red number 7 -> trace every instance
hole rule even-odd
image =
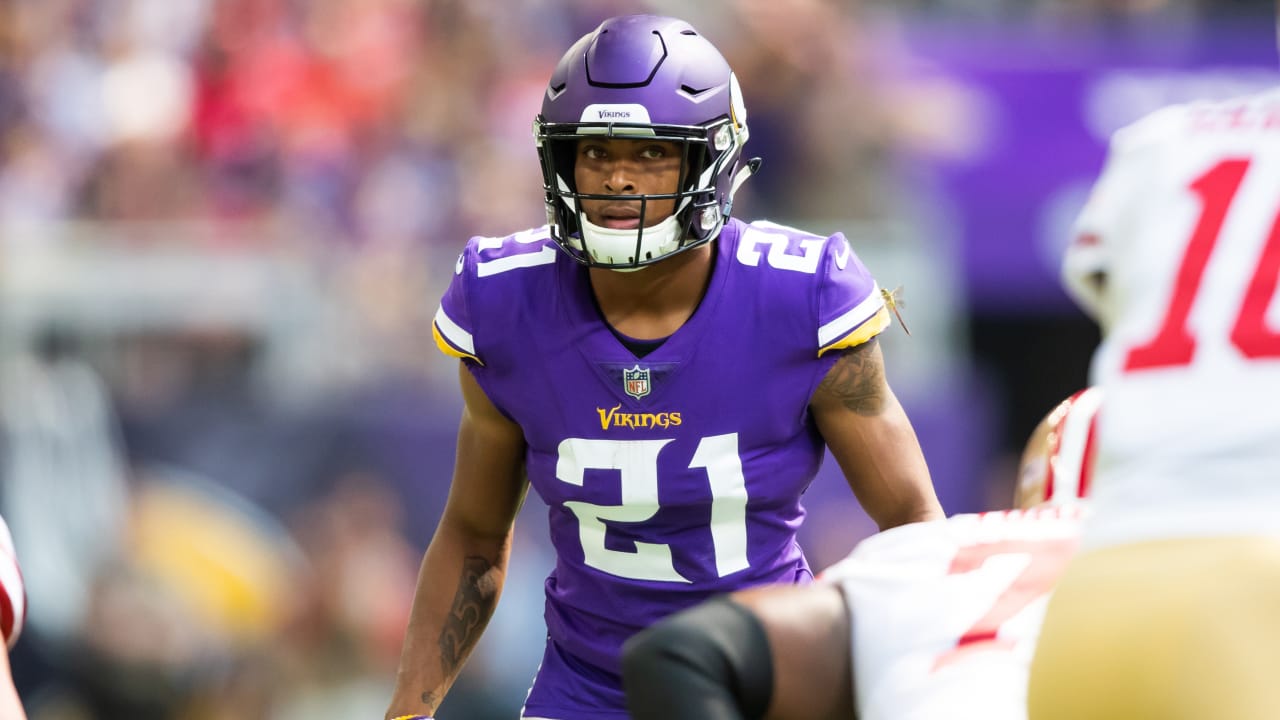
[[[979,569],[991,558],[1001,555],[1018,555],[1028,558],[1027,565],[999,595],[988,611],[971,626],[958,640],[955,647],[938,656],[933,667],[935,671],[975,651],[1013,648],[1013,641],[998,637],[999,628],[1029,604],[1049,592],[1076,550],[1079,541],[1074,538],[1030,541],[1024,540],[995,542],[962,547],[954,557],[949,568],[949,574],[969,573]]]

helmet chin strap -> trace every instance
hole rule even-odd
[[[761,158],[753,158],[740,168],[734,177],[728,195],[731,200],[743,184],[753,175],[757,172],[761,164]]]
[[[604,262],[614,262],[630,258],[633,263],[643,259],[633,257],[637,248],[637,230],[608,228],[594,224],[583,214],[580,218],[581,229],[588,251],[594,260]],[[678,246],[681,228],[674,213],[655,225],[639,229],[639,248],[642,253],[647,252],[658,258],[674,251]],[[608,268],[618,272],[634,272],[645,268],[641,267]]]

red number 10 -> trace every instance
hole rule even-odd
[[[1170,304],[1158,333],[1149,341],[1131,349],[1126,357],[1125,370],[1130,371],[1190,364],[1197,343],[1186,324],[1212,251],[1218,239],[1228,210],[1251,163],[1249,159],[1222,160],[1189,186],[1202,200],[1202,211],[1178,270]],[[1272,227],[1230,334],[1230,340],[1243,355],[1250,359],[1280,357],[1280,333],[1267,328],[1265,314],[1280,281],[1280,215]]]

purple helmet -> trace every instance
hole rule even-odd
[[[615,268],[638,268],[716,238],[731,210],[734,191],[758,168],[759,159],[743,160],[742,149],[748,138],[745,109],[737,80],[720,52],[685,21],[646,14],[610,18],[573,45],[561,59],[550,80],[534,129],[542,167],[546,206],[552,237],[567,254],[585,265]],[[608,199],[616,196],[578,193],[573,179],[578,140],[587,135],[674,141],[682,146],[681,185],[676,193],[626,196],[641,203],[640,227],[632,231],[604,228],[590,223],[581,209],[581,199]],[[675,199],[675,214],[650,228],[644,215],[650,201]]]

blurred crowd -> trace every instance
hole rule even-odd
[[[378,717],[389,694],[419,559],[445,498],[458,410],[452,363],[435,354],[429,322],[458,250],[469,235],[506,234],[545,221],[530,128],[548,74],[563,49],[609,14],[646,11],[684,15],[722,47],[745,88],[754,151],[766,166],[740,196],[745,215],[873,227],[902,226],[917,259],[937,254],[917,216],[928,194],[905,191],[914,161],[963,155],[981,133],[964,92],[917,73],[895,29],[910,18],[1106,22],[1155,17],[1189,18],[1270,8],[1272,0],[861,0],[722,0],[694,5],[656,0],[0,0],[0,512],[10,521],[30,589],[30,625],[14,654],[14,672],[32,719]],[[523,515],[507,596],[442,717],[512,718],[541,650],[541,579],[550,566],[536,498]],[[865,531],[841,520],[822,527],[835,539],[817,557],[835,558]],[[964,324],[963,303],[938,303],[941,325]]]
[[[465,234],[504,233],[540,217],[536,166],[528,161],[530,120],[549,69],[563,48],[607,14],[641,10],[676,11],[676,2],[614,0],[479,2],[452,0],[4,0],[0,5],[0,124],[4,161],[0,187],[0,221],[10,246],[41,222],[68,220],[141,222],[178,221],[267,225],[276,233],[229,232],[224,243],[283,233],[304,246],[364,247],[431,242],[452,246]],[[838,3],[824,0],[718,0],[685,12],[713,33],[751,91],[752,113],[767,123],[783,118],[798,124],[764,139],[794,152],[773,154],[796,166],[833,156],[855,166],[846,151],[858,143],[863,154],[894,149],[884,136],[906,130],[882,122],[892,105],[877,101],[883,66],[894,59],[872,18],[915,12],[945,18],[969,15],[1043,20],[1205,15],[1270,4],[1262,0],[925,0]],[[758,209],[785,208],[807,193],[783,190]],[[854,126],[823,127],[834,115]]]

